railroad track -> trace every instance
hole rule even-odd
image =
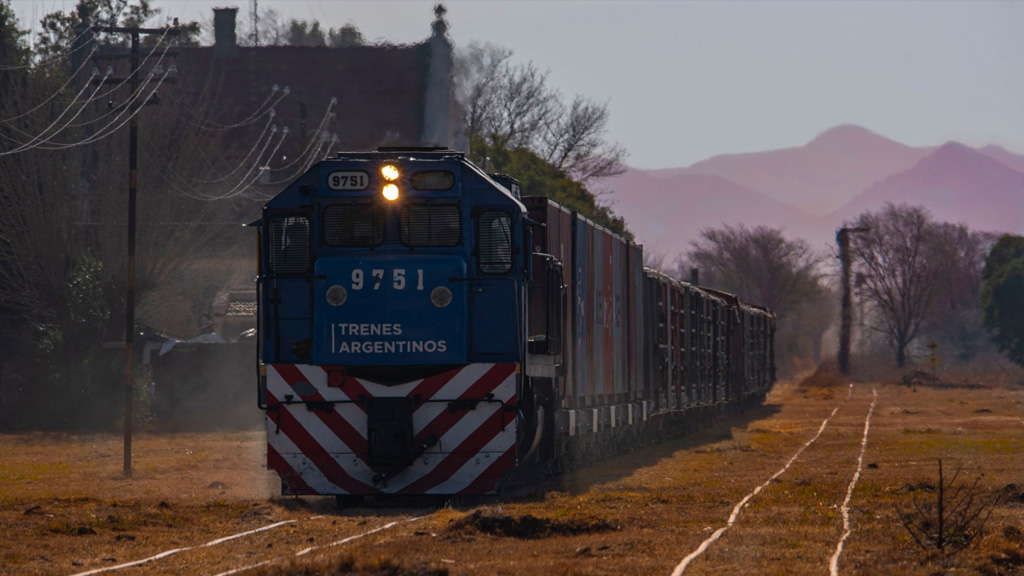
[[[846,396],[822,422],[815,434],[794,453],[780,469],[742,498],[733,508],[725,524],[716,530],[695,549],[682,559],[671,572],[672,576],[682,576],[690,565],[703,555],[710,547],[718,541],[739,521],[742,512],[752,500],[790,469],[812,445],[816,443],[838,412],[849,404],[854,392],[854,386],[851,382]],[[872,401],[864,418],[863,434],[857,459],[857,466],[847,487],[845,498],[839,507],[842,518],[842,533],[836,544],[834,553],[828,561],[830,576],[839,576],[839,561],[845,542],[852,532],[849,514],[849,504],[863,468],[863,462],[868,440],[871,419],[877,403],[877,390],[872,387]]]
[[[71,576],[89,576],[112,573],[174,574],[206,574],[220,576],[245,573],[256,568],[310,556],[322,551],[333,549],[354,541],[421,520],[426,515],[400,515],[396,517],[372,517],[318,515],[279,521],[252,530],[231,534],[203,543],[169,549],[144,558],[76,573]]]

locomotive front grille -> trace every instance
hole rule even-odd
[[[368,438],[369,461],[371,465],[390,466],[397,466],[409,463],[414,458],[413,439],[413,409],[412,398],[371,398],[368,404],[367,438]]]

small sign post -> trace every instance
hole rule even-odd
[[[937,355],[937,352],[939,345],[937,341],[933,339],[926,345],[929,351],[929,355],[927,358],[927,364],[931,368],[933,376],[935,376],[937,369],[941,364],[941,357]]]

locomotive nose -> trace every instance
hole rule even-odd
[[[397,257],[388,259],[322,258],[316,263],[315,331],[318,336],[314,354],[317,362],[344,365],[456,363],[466,362],[466,285],[450,279],[465,277],[466,263],[458,257],[442,256],[427,258],[421,256],[415,259]]]

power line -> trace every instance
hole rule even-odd
[[[290,87],[285,87],[281,95],[271,103],[275,93],[280,89],[276,83],[272,89],[271,93],[264,102],[259,105],[256,110],[248,117],[234,124],[224,125],[204,120],[190,110],[187,111],[195,118],[200,119],[200,124],[186,118],[182,115],[172,109],[171,112],[181,120],[204,130],[215,131],[224,131],[242,127],[252,124],[267,112],[263,108],[269,104],[268,110],[272,110],[280,101],[290,93]],[[206,125],[202,124],[204,121]]]
[[[83,63],[79,68],[69,75],[67,81],[44,101],[28,111],[6,119],[0,119],[0,122],[9,124],[13,121],[28,115],[36,111],[40,108],[44,106],[64,91],[71,83],[74,79],[85,67],[88,63],[88,59],[83,59]],[[94,45],[89,55],[91,56],[97,49]]]
[[[110,122],[98,130],[97,134],[73,143],[56,143],[51,146],[37,146],[42,150],[58,150],[67,149],[92,143],[108,137],[127,124],[135,117],[135,111],[133,111],[142,95],[141,89],[135,89],[137,95],[121,106],[122,111]],[[142,106],[152,102],[152,98],[163,83],[169,77],[170,73],[165,73],[154,88],[148,93],[143,101]],[[117,124],[119,118],[131,110],[130,116]],[[140,88],[144,88],[152,79],[152,75],[150,75]]]
[[[78,110],[65,125],[58,129],[47,138],[40,139],[45,134],[69,112],[88,87],[86,83],[72,101],[42,132],[32,137],[29,142],[23,143],[15,149],[4,152],[0,152],[0,156],[13,154],[39,147],[53,139],[83,112],[85,111],[88,101],[84,104]],[[93,94],[101,88],[98,85]],[[12,138],[6,137],[7,139],[18,142]],[[17,131],[26,135],[28,134],[16,129]]]
[[[29,143],[22,143],[18,148],[5,152],[0,152],[0,156],[13,154],[36,148],[47,150],[55,150],[66,149],[94,142],[106,137],[124,125],[128,120],[114,126],[126,111],[134,107],[140,95],[137,89],[133,93],[133,98],[125,104],[110,122],[98,130],[96,135],[73,143],[55,143],[51,146],[47,145],[59,134],[67,128],[84,126],[102,121],[114,112],[110,112],[90,121],[75,124],[74,120],[83,113],[88,105],[98,99],[97,94],[113,72],[112,66],[108,70],[102,79],[95,80],[96,70],[92,76],[92,81],[98,84],[96,89],[70,120],[46,138],[39,139],[45,134],[73,107],[88,85],[86,84],[67,107],[58,116],[55,120],[40,133],[31,137]],[[150,74],[146,77],[143,87],[149,84],[156,73],[161,70],[160,65],[169,51],[165,48]],[[153,48],[138,65],[142,64],[149,60],[170,29],[165,29],[164,33]],[[176,69],[171,68],[163,76],[156,87],[147,97],[147,102],[161,85]],[[100,96],[104,97],[128,82],[130,78],[120,80],[114,88]],[[24,131],[14,128],[18,132],[28,136]],[[18,141],[4,135],[6,139],[16,142]]]
[[[212,201],[226,198],[215,196],[211,196],[195,187],[188,179],[166,162],[158,162],[159,155],[151,155],[145,150],[143,150],[143,156],[152,168],[156,170],[162,178],[163,182],[185,197],[202,201]],[[170,175],[177,179],[181,186],[175,183],[169,176]],[[154,148],[151,142],[147,141],[146,144],[150,149]],[[259,164],[259,158],[256,163]]]
[[[197,179],[197,182],[206,183],[216,183],[225,181],[237,172],[247,162],[266,134],[268,129],[272,124],[276,114],[272,107],[268,114],[268,120],[262,131],[255,141],[252,147],[238,164],[232,170],[222,177],[207,180],[203,179]],[[275,124],[272,131],[276,132],[277,128]],[[257,163],[261,159],[257,156]]]
[[[262,159],[264,153],[272,138],[268,138],[262,150],[257,158],[257,162],[253,164],[239,183],[231,190],[226,194],[216,199],[228,198],[239,195],[255,182],[255,181],[260,176],[259,172],[250,182],[245,182],[252,172],[253,169],[262,164],[259,160]],[[273,156],[280,147],[288,133],[288,128],[285,127],[279,140],[277,145],[268,158]],[[275,133],[277,129],[275,125],[271,131]]]
[[[309,154],[317,140],[316,138],[311,138],[305,148],[297,155],[295,159],[287,164],[278,167],[278,170],[283,170],[301,163],[304,167],[306,164],[306,155]],[[332,97],[330,101],[323,117],[316,130],[317,136],[321,135],[329,120],[336,116],[330,111],[337,102],[337,99]],[[268,184],[280,184],[291,180],[289,179],[285,180],[268,182]]]
[[[102,100],[113,94],[130,81],[130,77],[125,77],[108,91],[98,95],[88,103],[97,100]],[[162,51],[160,57],[153,66],[153,70],[147,80],[155,74],[161,73],[163,60],[169,52],[171,47],[169,46]],[[161,36],[139,64],[140,67],[146,64],[153,56],[157,49],[163,41],[164,37]],[[114,113],[113,110],[91,120],[86,122],[70,125],[74,127],[84,126],[98,122]],[[108,75],[113,73],[113,66],[108,66],[107,71]],[[176,71],[176,68],[172,66],[167,72]],[[104,81],[101,85],[106,83]]]

